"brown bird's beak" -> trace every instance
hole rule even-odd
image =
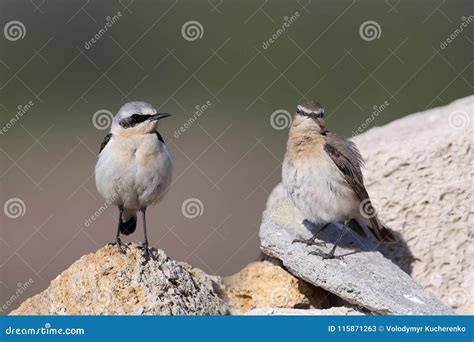
[[[150,119],[153,120],[159,120],[170,116],[173,114],[167,113],[158,113],[156,114],[151,116]]]

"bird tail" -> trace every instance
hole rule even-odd
[[[390,229],[385,226],[378,220],[377,216],[375,216],[370,218],[370,225],[368,225],[368,226],[371,231],[379,241],[384,242],[397,243],[398,241],[394,234]]]
[[[123,215],[126,213],[122,213],[121,217],[119,221],[119,229],[121,234],[128,235],[132,234],[136,229],[137,222],[135,212],[133,215],[129,216]]]

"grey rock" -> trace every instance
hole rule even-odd
[[[379,314],[395,314],[402,315],[415,314],[419,315],[430,314],[453,314],[452,310],[447,307],[419,285],[407,274],[396,265],[382,255],[377,249],[377,245],[372,239],[364,239],[349,230],[344,237],[336,254],[343,258],[325,260],[319,256],[308,253],[317,249],[328,252],[338,233],[338,227],[333,225],[327,228],[321,235],[321,240],[327,243],[326,247],[309,246],[299,243],[292,243],[295,238],[309,238],[312,234],[302,223],[301,214],[282,196],[278,206],[267,209],[264,213],[260,229],[261,247],[263,252],[282,261],[284,266],[295,276],[335,294],[353,305],[357,305]],[[271,195],[276,197],[275,192]]]
[[[363,315],[365,314],[351,308],[343,307],[333,307],[328,309],[301,309],[279,308],[262,308],[254,309],[245,313],[245,315],[272,315],[285,316],[290,315],[307,316],[316,315],[320,316],[331,315]],[[240,314],[238,313],[232,313],[235,314]]]

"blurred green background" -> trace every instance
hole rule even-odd
[[[95,128],[93,117],[98,111],[115,113],[123,103],[133,100],[146,100],[161,110],[174,113],[173,117],[163,121],[160,131],[165,138],[175,160],[175,180],[169,194],[159,206],[148,211],[150,244],[165,250],[172,258],[187,261],[209,273],[231,274],[258,257],[258,227],[267,196],[280,179],[280,165],[285,149],[287,129],[278,126],[302,99],[316,99],[325,106],[330,130],[350,137],[370,116],[374,119],[365,130],[414,112],[441,105],[471,94],[473,87],[473,1],[404,0],[390,1],[313,0],[285,1],[194,1],[46,1],[0,0],[0,22],[5,31],[0,38],[0,107],[1,119],[0,180],[2,205],[12,198],[21,200],[19,218],[2,213],[0,235],[0,304],[7,303],[4,314],[17,307],[23,300],[45,288],[54,277],[85,253],[91,252],[113,240],[116,228],[116,210],[110,207],[91,224],[85,222],[105,203],[95,189],[93,172],[100,143],[108,131]],[[189,198],[197,199],[200,207],[196,218],[183,216],[182,205]],[[175,133],[206,103],[211,104],[181,134]],[[182,28],[190,21],[196,21],[197,37],[183,35]],[[34,104],[17,120],[7,126],[16,115],[18,107],[30,103]],[[12,21],[20,21],[19,38],[6,29]],[[20,285],[29,282],[33,282],[25,292],[11,300]],[[379,115],[373,116],[374,107],[387,103]],[[130,241],[142,240],[140,227]],[[276,110],[281,121],[271,120]],[[445,42],[452,34],[455,39]]]

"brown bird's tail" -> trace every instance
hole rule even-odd
[[[391,230],[383,225],[378,219],[376,215],[370,218],[370,223],[372,223],[368,226],[371,231],[374,235],[379,241],[384,242],[397,243],[398,241],[397,239]]]
[[[367,197],[359,204],[359,219],[363,221],[368,227],[377,239],[382,242],[389,242],[394,243],[398,242],[398,241],[393,232],[388,228],[383,225],[378,218],[377,211],[368,197]]]

